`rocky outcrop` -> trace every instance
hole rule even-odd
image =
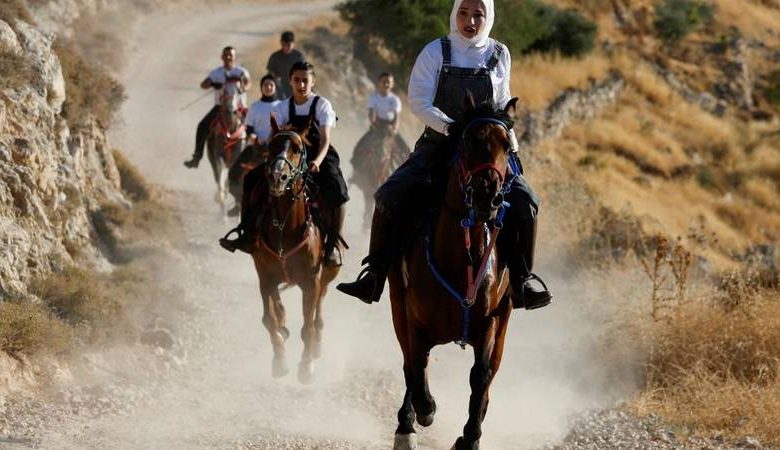
[[[67,94],[59,60],[52,50],[53,36],[39,31],[31,25],[18,21],[11,25],[0,21],[0,47],[22,56],[30,64],[33,75],[23,87],[0,89],[0,251],[4,257],[0,259],[0,299],[26,295],[26,284],[37,276],[73,263],[75,259],[99,264],[106,263],[100,252],[100,237],[92,223],[93,214],[106,204],[126,203],[120,189],[119,175],[103,130],[93,121],[73,132],[60,113]]]
[[[622,76],[617,72],[613,72],[604,80],[599,82],[593,81],[590,88],[580,90],[571,88],[565,90],[543,111],[536,113],[523,113],[518,121],[522,128],[522,133],[518,141],[522,150],[530,150],[543,140],[560,137],[567,126],[576,121],[580,121],[595,117],[606,108],[616,103],[625,86],[625,82]]]

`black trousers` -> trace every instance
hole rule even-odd
[[[198,124],[196,133],[195,148],[193,155],[193,159],[200,161],[202,159],[206,142],[208,138],[209,132],[211,125],[218,116],[220,107],[216,104]]]
[[[449,140],[441,134],[427,130],[417,142],[414,151],[406,162],[397,169],[376,192],[375,197],[377,208],[383,213],[391,217],[403,212],[418,211],[439,204],[446,188],[446,181],[450,161],[453,154],[449,148]],[[506,198],[512,205],[506,218],[508,222],[534,221],[541,201],[521,173],[516,173]]]

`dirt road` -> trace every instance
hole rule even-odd
[[[189,312],[181,314],[178,337],[187,353],[186,365],[149,386],[135,386],[146,400],[122,414],[71,420],[44,436],[40,444],[44,448],[268,448],[391,448],[396,412],[403,395],[401,357],[393,335],[388,300],[370,307],[331,291],[325,302],[325,346],[313,386],[300,386],[293,374],[279,381],[270,378],[271,347],[260,320],[262,312],[255,274],[249,256],[228,254],[217,246],[217,239],[234,224],[223,221],[213,200],[214,186],[206,160],[197,171],[186,170],[181,164],[192,153],[195,125],[213,103],[210,97],[181,113],[179,109],[203,93],[196,86],[218,62],[221,47],[234,44],[240,51],[256,46],[286,26],[322,12],[335,3],[315,1],[264,6],[217,7],[144,19],[131,38],[133,53],[122,77],[129,97],[123,110],[124,124],[115,134],[114,141],[151,180],[175,192],[174,206],[185,221],[189,250],[173,270],[183,280]],[[514,314],[510,328],[503,366],[493,386],[490,406],[484,426],[483,449],[531,448],[557,441],[566,433],[568,416],[612,400],[615,394],[602,377],[593,337],[600,327],[572,307],[574,297],[562,275],[557,281],[550,267],[547,274],[555,288],[556,304],[541,311]],[[421,448],[449,448],[461,431],[467,417],[468,377],[472,354],[453,345],[433,350],[429,381],[440,409],[433,427],[419,430]],[[359,228],[363,208],[361,195],[356,190],[351,201],[346,237],[353,246],[339,279],[350,279],[358,271],[368,238]],[[292,368],[300,352],[300,295],[292,290],[284,294],[292,336],[287,346]],[[336,145],[346,162],[354,142],[346,138],[360,132],[341,122],[335,132]]]

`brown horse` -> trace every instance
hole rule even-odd
[[[229,190],[228,181],[228,173],[231,167],[236,161],[243,150],[245,138],[244,111],[237,82],[230,80],[221,88],[220,101],[220,108],[217,118],[211,126],[207,146],[207,154],[217,186],[215,197],[216,202],[220,204],[222,211],[226,213],[226,197]],[[235,197],[236,204],[241,202],[241,197]]]
[[[402,137],[394,131],[392,123],[378,120],[356,145],[351,162],[354,169],[350,182],[356,184],[364,194],[364,206],[363,229],[370,229],[374,204],[373,196],[377,189],[390,175],[398,167],[408,158],[410,151]]]
[[[451,125],[452,136],[458,136],[458,156],[451,165],[443,209],[431,214],[426,227],[426,236],[415,240],[389,272],[390,291],[394,329],[403,354],[406,391],[398,416],[399,424],[396,431],[394,450],[416,448],[415,419],[422,426],[432,425],[436,404],[429,391],[426,369],[430,350],[435,346],[452,342],[473,347],[475,361],[470,374],[471,392],[468,421],[452,449],[478,449],[482,423],[487,409],[490,383],[499,369],[507,326],[513,308],[507,292],[508,278],[500,266],[496,255],[495,242],[502,225],[505,204],[503,200],[504,187],[508,186],[511,116],[514,112],[515,99],[501,112],[482,104],[478,109],[469,98],[464,122]]]
[[[272,117],[272,134],[269,140],[269,157],[264,169],[266,178],[251,195],[256,196],[262,211],[258,219],[259,229],[255,250],[252,255],[259,281],[264,310],[263,323],[270,335],[274,351],[272,373],[274,377],[281,377],[288,373],[285,355],[285,340],[290,336],[286,324],[285,310],[281,300],[279,287],[283,284],[296,285],[302,290],[304,319],[301,334],[304,344],[303,355],[298,367],[298,377],[301,383],[310,383],[313,378],[313,361],[320,357],[323,325],[322,303],[328,284],[338,275],[339,267],[325,267],[323,263],[323,241],[319,228],[314,224],[308,202],[306,186],[307,161],[306,156],[308,141],[305,139],[312,122],[303,130],[280,130]]]

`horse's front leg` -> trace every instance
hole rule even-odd
[[[469,404],[469,417],[463,432],[463,436],[458,439],[452,449],[457,450],[478,450],[482,433],[481,426],[484,419],[489,401],[489,388],[492,381],[499,368],[503,352],[503,346],[509,315],[511,308],[507,304],[502,306],[502,311],[499,316],[486,319],[486,324],[478,342],[475,342],[474,349],[475,363],[471,370],[470,377],[471,394]]]
[[[272,365],[272,375],[277,378],[284,376],[289,372],[286,362],[285,347],[284,343],[289,336],[289,332],[285,326],[285,311],[282,304],[278,288],[274,283],[270,288],[271,281],[265,283],[261,279],[261,294],[263,301],[263,316],[262,321],[269,333],[273,348],[274,354]]]
[[[318,337],[319,333],[316,324],[317,313],[320,296],[320,280],[315,276],[311,281],[302,287],[303,295],[303,315],[304,322],[301,331],[301,335],[304,345],[302,356],[298,369],[298,378],[301,383],[308,384],[313,382],[314,362]]]

